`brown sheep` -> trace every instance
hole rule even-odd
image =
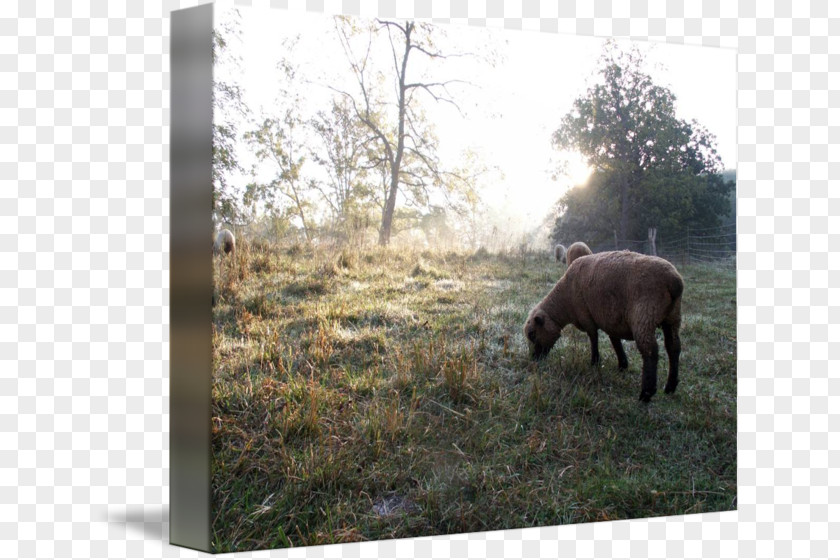
[[[565,256],[564,261],[567,265],[571,265],[574,260],[582,256],[587,255],[591,255],[592,253],[591,249],[583,242],[574,242],[568,249]]]
[[[669,359],[669,372],[665,388],[666,395],[674,392],[678,382],[678,365],[681,348],[679,333],[681,321],[681,298],[684,286],[682,277],[668,260],[627,251],[613,251],[594,254],[576,259],[550,292],[530,313],[523,329],[534,359],[543,359],[559,338],[563,327],[571,323],[589,336],[591,348],[591,364],[599,364],[598,339],[599,328],[608,335],[617,356],[619,369],[628,368],[628,361],[621,340],[634,340],[643,358],[643,365],[640,400],[648,403],[657,390],[657,371],[658,349],[655,333],[657,326],[662,328],[665,348]]]

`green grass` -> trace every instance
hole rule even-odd
[[[668,361],[661,343],[658,392],[648,406],[638,403],[641,360],[632,342],[625,342],[631,368],[620,372],[607,337],[601,334],[602,366],[590,368],[588,338],[569,325],[546,361],[531,362],[521,328],[530,308],[549,291],[564,269],[546,255],[505,255],[398,251],[386,249],[319,253],[298,245],[293,250],[263,246],[240,249],[233,267],[223,267],[214,314],[213,443],[213,546],[216,552],[309,545],[728,510],[736,505],[736,288],[734,271],[685,266],[680,384],[674,396],[663,393]]]

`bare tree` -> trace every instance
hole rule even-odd
[[[407,196],[418,195],[426,198],[430,189],[443,187],[448,183],[436,153],[437,141],[418,104],[416,93],[422,93],[436,102],[450,104],[460,113],[461,109],[450,92],[450,85],[468,83],[455,79],[441,81],[411,80],[408,72],[410,56],[413,52],[430,60],[441,60],[469,54],[445,54],[437,50],[431,38],[433,27],[423,23],[375,20],[368,29],[368,39],[364,54],[354,54],[352,37],[360,32],[347,18],[336,18],[338,35],[359,88],[359,99],[349,92],[332,88],[349,100],[357,117],[373,134],[381,148],[383,166],[388,174],[378,243],[385,246],[390,242],[398,193],[402,184]],[[394,73],[389,76],[393,84],[393,99],[389,102],[381,98],[376,82],[377,76],[372,68],[371,55],[374,36],[383,33],[387,36]],[[396,115],[388,116],[388,106],[396,107]],[[385,75],[379,75],[383,82]]]

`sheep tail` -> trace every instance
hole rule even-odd
[[[682,295],[684,287],[684,284],[682,280],[679,276],[672,276],[669,280],[667,288],[673,300],[679,299]]]

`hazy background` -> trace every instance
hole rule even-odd
[[[531,32],[506,31],[460,26],[438,26],[432,46],[442,53],[472,53],[476,56],[430,60],[413,51],[408,72],[410,79],[431,81],[462,80],[470,84],[454,84],[447,89],[459,107],[417,94],[417,99],[438,140],[437,153],[443,168],[458,167],[468,149],[483,172],[473,185],[481,203],[483,222],[507,239],[527,239],[530,244],[549,243],[546,230],[535,234],[536,228],[556,213],[555,203],[570,187],[585,182],[591,171],[577,151],[558,152],[550,138],[576,98],[582,96],[594,82],[597,65],[605,44],[602,39]],[[358,84],[339,40],[334,18],[313,14],[293,14],[279,10],[241,10],[225,12],[217,29],[227,29],[228,44],[216,63],[216,81],[238,85],[246,113],[229,117],[241,134],[266,118],[280,113],[294,94],[296,111],[303,120],[328,107],[337,90],[356,93]],[[735,169],[736,140],[735,53],[731,50],[650,43],[637,44],[645,58],[644,70],[658,83],[674,92],[677,118],[698,121],[713,134],[724,169]],[[226,171],[230,191],[239,197],[247,183],[268,183],[276,173],[276,163],[255,158],[253,146],[237,137],[234,150],[242,169]],[[394,67],[387,40],[378,36],[371,45],[370,66],[386,73]],[[324,181],[323,171],[308,157],[300,172],[313,180]],[[313,222],[327,218],[316,209],[323,204],[312,195]],[[295,65],[295,80],[277,68],[285,62]],[[384,95],[393,94],[391,83],[377,84]],[[299,127],[296,137],[306,142],[312,141]],[[216,215],[217,222],[232,222],[229,216]],[[444,205],[441,199],[433,194],[428,202]],[[301,225],[293,215],[289,223]],[[226,118],[219,110],[215,119]],[[631,42],[617,42],[629,48]],[[418,216],[427,210],[417,208]]]

